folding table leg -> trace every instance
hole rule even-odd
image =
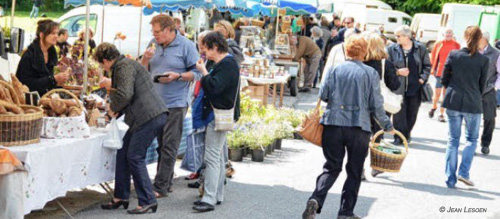
[[[56,199],[57,204],[60,206],[71,219],[75,219],[74,218],[64,206]]]

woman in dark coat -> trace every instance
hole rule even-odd
[[[466,142],[465,147],[462,152],[462,158],[458,172],[458,180],[469,186],[474,186],[469,174],[476,148],[481,121],[481,114],[483,113],[482,96],[483,91],[486,86],[489,61],[487,57],[479,53],[479,43],[482,37],[482,33],[478,26],[469,26],[465,31],[464,38],[468,47],[450,52],[443,73],[442,84],[447,90],[443,103],[443,107],[447,109],[446,112],[448,116],[449,132],[448,143],[446,153],[446,173],[447,179],[446,183],[448,188],[454,188],[457,181],[458,150],[460,143],[462,121],[465,121],[465,128]]]
[[[57,43],[59,28],[59,24],[49,19],[44,20],[39,20],[36,32],[36,39],[29,46],[25,53],[23,54],[18,66],[16,74],[20,81],[28,87],[32,91],[37,91],[41,96],[53,89],[63,85],[69,79],[69,71],[54,75],[54,68],[58,63],[58,59],[56,49],[54,47]]]

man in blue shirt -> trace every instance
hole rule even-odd
[[[155,79],[155,88],[164,101],[169,111],[169,115],[164,130],[164,134],[162,139],[158,139],[159,145],[158,152],[159,156],[157,172],[154,184],[155,195],[158,197],[166,196],[171,189],[174,172],[175,161],[182,136],[183,123],[188,107],[190,82],[201,78],[201,74],[196,69],[196,63],[199,59],[199,55],[194,44],[177,31],[175,22],[173,18],[167,15],[156,15],[151,21],[152,29],[154,38],[148,47],[141,62],[145,67],[149,69]]]

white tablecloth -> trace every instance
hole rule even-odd
[[[19,160],[23,162],[28,172],[26,179],[23,183],[24,191],[23,197],[24,207],[24,214],[28,214],[33,210],[42,209],[46,203],[58,197],[65,196],[67,191],[80,188],[84,188],[90,185],[96,184],[113,180],[115,167],[116,151],[102,147],[103,142],[106,137],[106,132],[93,130],[89,138],[59,139],[42,139],[40,143],[24,146],[10,147],[8,148]],[[124,123],[120,123],[120,134],[124,135],[127,128]],[[3,194],[0,190],[0,196]]]

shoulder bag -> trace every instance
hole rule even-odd
[[[384,76],[385,74],[385,59],[382,60],[382,72],[380,85],[381,91],[381,93],[384,99],[384,106],[383,104],[385,111],[386,111],[392,114],[395,114],[401,110],[401,105],[403,101],[403,96],[401,95],[396,94],[389,89],[385,84]]]
[[[299,131],[299,133],[303,138],[304,139],[316,145],[321,147],[322,146],[322,142],[323,126],[320,122],[321,117],[320,113],[320,109],[321,99],[319,99],[317,103],[316,107],[313,113],[307,115],[303,122]]]
[[[234,110],[239,92],[240,83],[240,79],[238,77],[238,84],[235,96],[233,107],[230,109],[217,109],[210,103],[213,109],[214,113],[215,126],[214,130],[217,131],[230,131],[234,130],[235,123],[234,120]]]

